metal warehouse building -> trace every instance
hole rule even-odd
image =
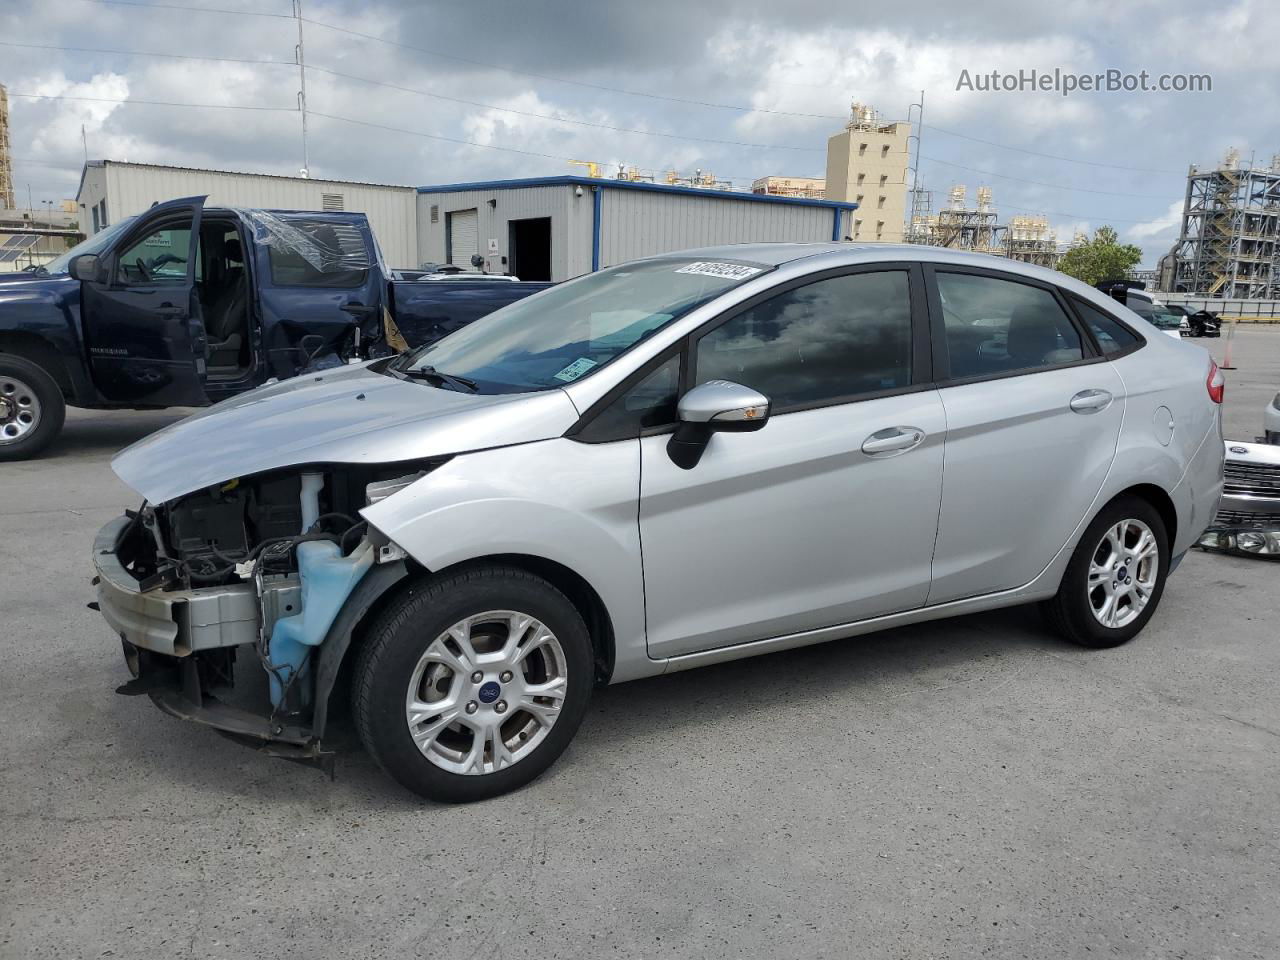
[[[481,256],[489,273],[512,273],[524,280],[562,280],[628,260],[679,249],[715,244],[760,241],[826,241],[845,238],[852,232],[850,217],[854,203],[706,190],[631,181],[568,176],[468,183],[418,188],[418,258],[424,262],[447,262],[470,270],[473,256]]]
[[[419,261],[416,228],[416,190],[412,187],[246,173],[102,160],[85,164],[76,201],[83,209],[81,228],[87,234],[95,233],[116,220],[146,211],[152,204],[182,197],[208,194],[210,205],[309,210],[341,210],[366,213],[388,264],[397,267],[415,266]]]

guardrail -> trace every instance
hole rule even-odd
[[[1157,292],[1153,295],[1165,303],[1181,305],[1192,311],[1205,310],[1224,317],[1237,317],[1243,319],[1273,320],[1280,321],[1280,300],[1261,300],[1208,298],[1178,293]]]

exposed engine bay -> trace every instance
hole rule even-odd
[[[122,518],[110,549],[97,550],[99,607],[121,636],[135,681],[121,692],[149,693],[161,707],[183,716],[187,701],[208,714],[207,692],[232,685],[237,649],[249,646],[269,679],[270,709],[256,726],[213,700],[225,723],[203,718],[228,732],[307,742],[307,725],[315,705],[315,656],[343,606],[366,574],[380,564],[402,563],[405,554],[359,517],[359,510],[404,489],[444,461],[436,460],[369,467],[320,465],[235,479],[160,505],[146,504]]]

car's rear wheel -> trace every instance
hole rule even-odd
[[[1138,497],[1126,496],[1111,502],[1091,523],[1074,551],[1057,594],[1042,606],[1050,623],[1065,638],[1080,645],[1097,648],[1113,647],[1134,638],[1153,616],[1161,598],[1169,566],[1169,548],[1166,528],[1160,514],[1150,503]]]
[[[65,403],[59,386],[45,370],[27,359],[9,354],[0,354],[0,461],[28,459],[43,450],[60,432],[65,416]]]
[[[401,784],[425,797],[444,802],[466,802],[495,796],[526,784],[548,768],[568,745],[581,721],[594,683],[592,647],[587,629],[574,605],[551,584],[521,569],[483,565],[414,584],[374,624],[358,659],[354,677],[354,715],[363,743],[379,764]]]

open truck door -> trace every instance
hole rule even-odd
[[[382,337],[383,310],[388,298],[386,272],[365,215],[356,213],[239,210],[240,217],[248,223],[253,234],[268,365],[274,375],[284,379],[309,368],[337,365],[363,356],[370,343]]]
[[[114,403],[161,407],[205,404],[206,336],[196,292],[198,263],[197,250],[204,197],[188,197],[156,205],[142,215],[106,252],[74,258],[68,269],[81,283],[81,319],[91,376],[101,395]]]

